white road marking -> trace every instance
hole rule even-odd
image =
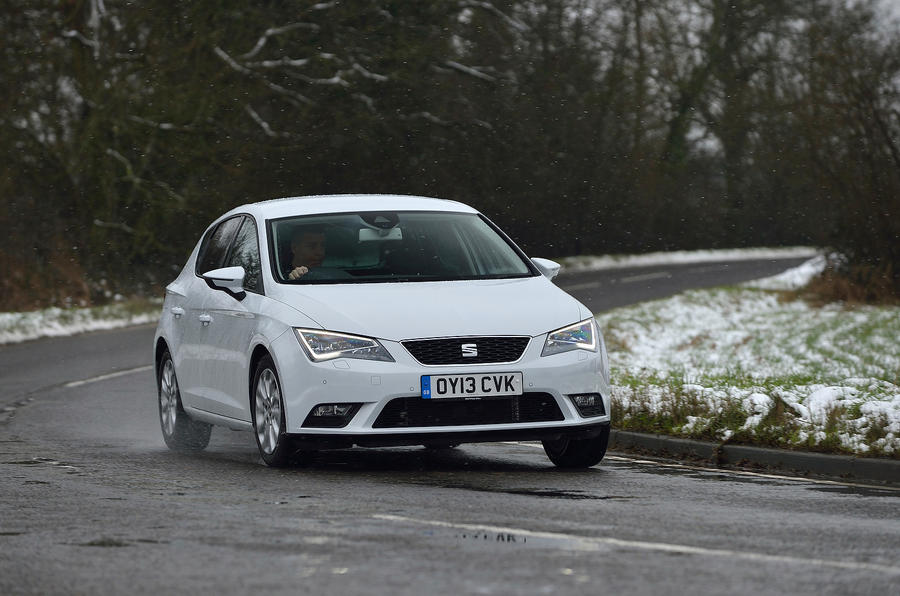
[[[893,487],[874,484],[863,484],[821,479],[808,478],[746,471],[723,468],[716,468],[659,462],[651,460],[618,456],[607,456],[603,459],[660,467],[727,474],[799,482],[874,489],[900,492],[900,487]]]
[[[874,571],[890,574],[900,574],[900,567],[861,562],[828,560],[784,555],[774,555],[752,552],[700,547],[678,544],[628,540],[606,537],[595,537],[544,531],[536,531],[519,528],[481,524],[454,523],[435,520],[426,520],[386,514],[374,514],[374,518],[386,521],[440,527],[478,532],[485,531],[501,534],[512,534],[548,540],[562,541],[584,550],[596,550],[601,546],[680,554],[721,557],[770,563],[797,564],[807,566],[830,567],[860,571]]]
[[[631,283],[663,278],[670,278],[672,275],[668,272],[664,271],[662,272],[658,272],[645,274],[619,278],[618,282],[625,283]]]
[[[662,462],[630,457],[606,455],[603,461],[617,461],[666,468],[734,475],[807,483],[873,489],[900,492],[900,487],[896,487],[873,484],[863,484],[821,479],[763,473],[725,468],[714,468]],[[522,446],[543,449],[542,444],[508,441],[505,444]]]
[[[118,377],[141,372],[148,371],[153,369],[153,365],[148,365],[130,369],[118,371],[81,380],[73,381],[64,384],[64,388],[73,388]]]
[[[729,269],[731,265],[725,264],[720,265],[690,268],[686,271],[689,273],[703,273],[717,271],[723,271]]]

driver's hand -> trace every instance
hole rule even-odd
[[[310,270],[305,266],[300,266],[291,271],[288,276],[289,280],[294,280],[298,279],[304,275]]]

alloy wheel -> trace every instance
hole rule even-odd
[[[160,390],[159,394],[160,406],[160,414],[163,430],[166,436],[171,437],[175,431],[178,407],[178,387],[173,364],[171,360],[167,359],[164,364],[160,380]]]
[[[281,395],[276,375],[270,368],[266,368],[260,375],[257,383],[255,395],[255,423],[258,442],[262,451],[267,454],[271,454],[275,451],[281,431],[282,412],[281,407]]]

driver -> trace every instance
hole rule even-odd
[[[324,230],[318,227],[302,227],[295,231],[292,237],[291,246],[292,255],[291,268],[287,279],[296,280],[307,274],[311,268],[320,267],[325,254],[325,235]]]

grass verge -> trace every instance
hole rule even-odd
[[[613,390],[613,425],[620,429],[707,440],[834,453],[900,458],[900,306],[845,306],[837,303],[817,307],[790,297],[789,292],[742,287],[690,291],[671,298],[618,309],[596,316],[606,337],[611,362]]]

